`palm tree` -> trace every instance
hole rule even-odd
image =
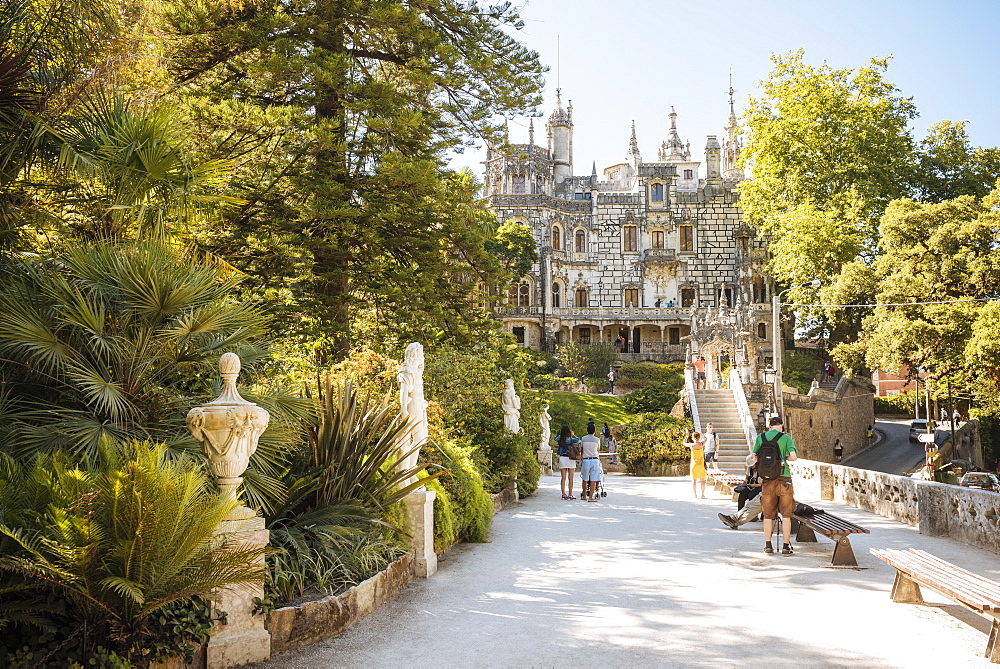
[[[2,268],[4,290],[0,295],[0,425],[0,448],[20,454],[67,449],[82,458],[97,459],[102,446],[137,438],[189,444],[182,416],[194,402],[192,395],[206,393],[214,362],[223,351],[237,350],[251,363],[263,354],[250,343],[265,332],[265,318],[256,307],[232,298],[238,280],[214,263],[197,259],[193,254],[162,243],[121,242],[77,246],[50,260],[21,256]]]

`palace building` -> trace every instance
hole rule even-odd
[[[552,351],[559,343],[625,340],[623,361],[683,361],[690,341],[694,352],[714,354],[716,361],[735,352],[749,379],[771,362],[770,301],[774,282],[764,272],[766,246],[742,220],[736,186],[745,177],[737,163],[742,146],[730,88],[729,116],[720,142],[714,134],[706,139],[703,161],[696,159],[677,131],[677,114],[671,109],[667,132],[653,160],[643,160],[633,124],[624,161],[584,176],[574,175],[573,102],[564,107],[560,95],[547,122],[544,142],[536,143],[532,121],[527,144],[509,144],[506,151],[489,150],[486,162],[485,195],[499,222],[515,221],[532,229],[540,259],[512,289],[507,307],[501,311],[504,328],[527,347]]]

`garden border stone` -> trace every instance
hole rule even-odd
[[[336,636],[392,598],[414,579],[414,556],[411,551],[393,562],[384,570],[342,593],[294,607],[283,607],[270,612],[265,621],[265,626],[271,636],[271,656],[300,648]]]

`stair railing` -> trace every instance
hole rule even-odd
[[[734,367],[730,369],[729,383],[747,442],[748,450],[752,450],[757,436],[757,431],[753,421],[753,417],[750,411],[744,389],[743,382],[737,369]]]
[[[695,386],[694,371],[693,367],[690,363],[690,349],[688,355],[688,360],[685,366],[685,388],[690,408],[695,431],[701,432],[701,427],[695,394]]]

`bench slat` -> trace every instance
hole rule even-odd
[[[906,551],[896,551],[891,553],[892,561],[907,569],[913,569],[926,572],[939,577],[945,582],[979,589],[983,596],[992,600],[1000,607],[1000,584],[986,578],[963,569],[925,552],[913,549]],[[887,558],[881,557],[884,561],[890,562]]]
[[[872,554],[921,583],[939,591],[969,607],[984,613],[992,611],[1000,612],[1000,584],[962,569],[954,565],[922,551],[911,549],[904,551],[888,549],[881,550],[871,549]]]
[[[825,512],[814,516],[802,516],[797,514],[793,514],[793,518],[799,522],[808,525],[814,529],[826,534],[835,534],[870,533],[870,531],[855,524],[833,515]]]

